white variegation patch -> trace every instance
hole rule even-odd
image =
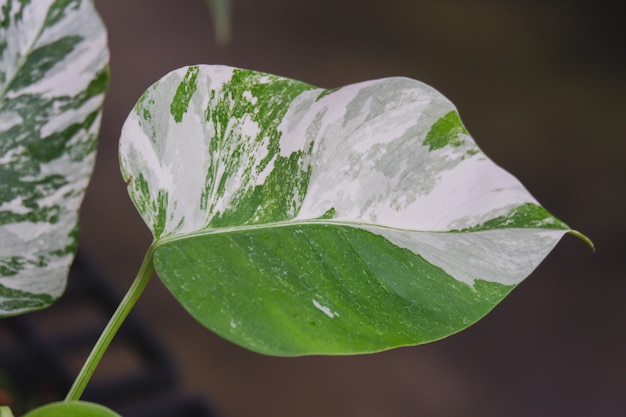
[[[290,152],[304,148],[312,141],[315,145],[311,159],[312,173],[307,193],[297,217],[298,220],[315,219],[333,207],[336,213],[333,219],[338,221],[371,223],[393,228],[421,231],[444,231],[471,227],[484,221],[484,216],[502,207],[536,201],[515,178],[497,166],[481,153],[467,155],[468,150],[479,150],[468,136],[467,145],[460,148],[446,148],[429,153],[423,142],[434,122],[455,108],[449,101],[426,85],[408,79],[396,78],[363,83],[346,87],[316,102],[314,92],[306,92],[291,106],[282,124],[281,152],[285,152],[282,145]],[[392,105],[373,107],[371,95],[380,90],[398,93]],[[363,113],[358,117],[349,115],[349,110],[358,107]],[[309,134],[314,123],[324,127],[315,129],[316,135]],[[321,120],[314,120],[317,115],[323,115]]]
[[[479,280],[507,285],[516,285],[528,276],[554,247],[567,231],[561,230],[505,229],[469,233],[461,232],[409,232],[397,229],[361,226],[366,230],[384,237],[397,246],[418,254],[430,263],[439,267],[458,280],[470,285]]]
[[[339,314],[331,310],[330,308],[319,303],[317,300],[313,299],[312,302],[315,308],[319,310],[331,319],[337,316],[339,316]]]

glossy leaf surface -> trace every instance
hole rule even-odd
[[[131,198],[155,237],[154,267],[165,284],[184,307],[201,323],[229,340],[256,351],[275,355],[338,354],[369,352],[437,340],[465,328],[480,319],[534,269],[570,228],[543,209],[515,178],[494,164],[482,153],[463,126],[453,105],[438,92],[419,82],[404,78],[390,78],[326,90],[285,78],[222,66],[193,66],[171,72],[147,90],[125,122],[120,143],[120,162]]]
[[[3,2],[0,29],[0,294],[0,317],[46,307],[61,295],[65,287],[67,274],[76,249],[78,212],[93,166],[103,98],[108,79],[106,31],[90,0],[64,1],[39,0],[29,2],[10,0]]]

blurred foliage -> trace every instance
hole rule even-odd
[[[231,42],[232,30],[231,0],[205,0],[206,3],[212,15],[216,43],[220,46],[226,46]]]

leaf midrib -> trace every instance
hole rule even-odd
[[[512,231],[514,230],[561,231],[574,234],[578,237],[579,233],[571,229],[549,229],[532,227],[528,228],[517,227],[513,228],[502,228],[482,230],[427,230],[399,228],[390,226],[360,222],[342,221],[334,221],[326,219],[309,219],[305,220],[292,220],[268,223],[201,229],[193,232],[181,233],[166,236],[155,240],[152,245],[155,250],[162,245],[190,238],[236,232],[279,228],[292,226],[325,225],[341,227],[350,227],[364,230],[373,229],[384,229],[410,233],[447,234],[483,234],[503,230]]]

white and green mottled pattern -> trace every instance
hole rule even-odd
[[[120,165],[132,200],[155,237],[155,269],[176,298],[203,324],[229,340],[260,352],[279,355],[368,352],[437,340],[468,326],[483,316],[534,269],[570,228],[544,210],[517,180],[486,157],[467,133],[452,103],[431,87],[407,78],[389,78],[328,90],[276,76],[222,66],[192,66],[169,73],[145,92],[124,125],[120,145]]]
[[[90,0],[0,0],[0,151],[0,316],[13,315],[47,306],[61,295],[65,288],[68,271],[76,249],[78,211],[93,167],[104,92],[108,81],[108,53],[105,29]]]

